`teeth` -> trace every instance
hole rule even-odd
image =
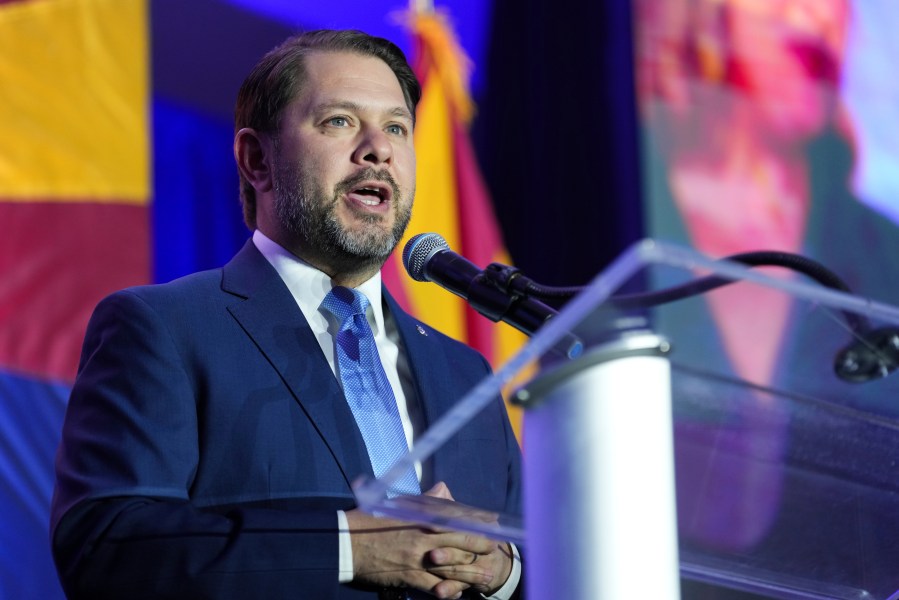
[[[357,189],[357,195],[362,203],[369,206],[376,206],[382,202],[382,190],[378,188],[365,187]]]

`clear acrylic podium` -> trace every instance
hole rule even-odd
[[[359,482],[354,492],[362,509],[413,521],[477,532],[522,545],[526,578],[529,598],[680,598],[679,578],[780,599],[899,599],[899,372],[889,373],[899,362],[899,308],[825,287],[805,276],[778,268],[751,269],[729,261],[715,261],[683,247],[647,240],[632,246],[539,331],[514,358],[473,390],[419,439],[405,460],[380,480]],[[525,500],[523,514],[498,514],[421,497],[389,497],[390,484],[407,463],[424,462],[503,391],[526,407],[523,434]],[[729,283],[696,294],[710,278]]]

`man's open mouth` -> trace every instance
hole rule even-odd
[[[361,203],[368,206],[376,206],[391,200],[392,195],[392,191],[389,186],[385,184],[369,183],[363,185],[350,190],[350,194]]]

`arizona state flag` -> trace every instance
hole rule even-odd
[[[0,2],[0,306],[0,502],[0,598],[62,598],[50,557],[47,527],[53,481],[52,464],[69,387],[74,376],[87,319],[98,301],[112,290],[149,281],[149,182],[148,87],[146,6],[144,0],[21,0]]]
[[[432,231],[440,234],[452,249],[482,267],[492,262],[509,262],[487,191],[479,170],[468,133],[468,126],[475,110],[467,88],[468,61],[444,18],[432,11],[418,11],[411,15],[410,24],[414,39],[413,67],[422,85],[422,97],[418,107],[415,134],[417,162],[417,182],[415,208],[406,236],[399,245],[400,250],[413,234]],[[417,283],[398,274],[402,271],[401,254],[398,250],[384,268],[384,277],[407,310],[420,315],[445,333],[477,349],[497,368],[523,344],[525,337],[507,324],[494,323],[469,307],[463,300],[431,283]],[[519,419],[513,414],[513,425],[517,432]]]

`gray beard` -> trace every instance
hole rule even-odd
[[[320,256],[342,270],[349,270],[373,264],[382,265],[402,238],[411,217],[411,203],[402,203],[398,187],[391,177],[384,172],[369,169],[336,184],[333,196],[328,198],[323,188],[310,177],[301,177],[296,169],[285,168],[283,164],[278,164],[273,175],[273,182],[276,213],[281,227],[295,239],[301,241],[303,248],[316,256]],[[336,209],[340,196],[356,187],[360,181],[373,179],[387,182],[392,186],[395,217],[393,227],[385,231],[380,225],[382,217],[375,215],[362,215],[357,217],[367,225],[356,232],[345,229],[337,218]]]

